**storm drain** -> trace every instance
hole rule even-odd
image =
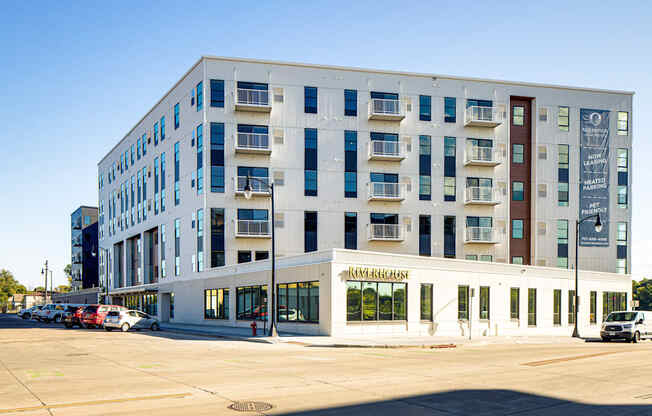
[[[228,408],[235,411],[244,412],[258,412],[270,410],[273,406],[270,403],[253,401],[237,401],[229,405]]]

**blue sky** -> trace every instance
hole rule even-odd
[[[182,2],[30,2],[4,2],[0,18],[0,96],[2,100],[0,170],[0,268],[10,269],[21,282],[33,286],[42,283],[40,272],[46,258],[54,269],[55,285],[64,283],[63,268],[70,260],[70,214],[79,204],[97,205],[97,163],[202,54],[284,60],[560,84],[635,91],[633,125],[634,136],[633,169],[633,272],[637,277],[652,271],[652,224],[643,213],[652,196],[636,185],[652,182],[652,170],[645,168],[652,153],[650,120],[652,87],[651,76],[652,4],[641,2],[421,2],[350,1],[306,2],[222,2],[212,1]]]

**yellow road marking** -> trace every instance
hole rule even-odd
[[[611,352],[603,352],[583,355],[567,357],[538,361],[531,362],[520,364],[525,366],[536,367],[545,365],[577,360],[584,359],[613,354],[620,353],[620,351],[613,351]]]
[[[65,403],[28,407],[9,409],[0,409],[0,414],[4,414],[22,412],[33,411],[47,409],[53,409],[74,407],[98,405],[110,404],[137,401],[182,398],[192,395],[189,393],[180,393],[176,394],[169,394],[149,396],[145,396],[119,399],[100,400],[81,402]]]

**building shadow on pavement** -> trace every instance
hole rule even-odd
[[[378,416],[385,415],[418,416],[424,415],[487,416],[519,415],[538,416],[587,415],[597,416],[652,415],[652,394],[633,393],[631,399],[632,405],[599,405],[576,402],[511,390],[473,390],[469,389],[406,397],[398,399],[379,401],[356,405],[329,407],[305,411],[274,414],[286,416],[369,415]],[[651,404],[644,404],[647,400]]]

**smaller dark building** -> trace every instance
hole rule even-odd
[[[95,287],[99,286],[98,275],[98,209],[95,207],[81,206],[71,214],[71,256],[72,278],[72,291]]]

